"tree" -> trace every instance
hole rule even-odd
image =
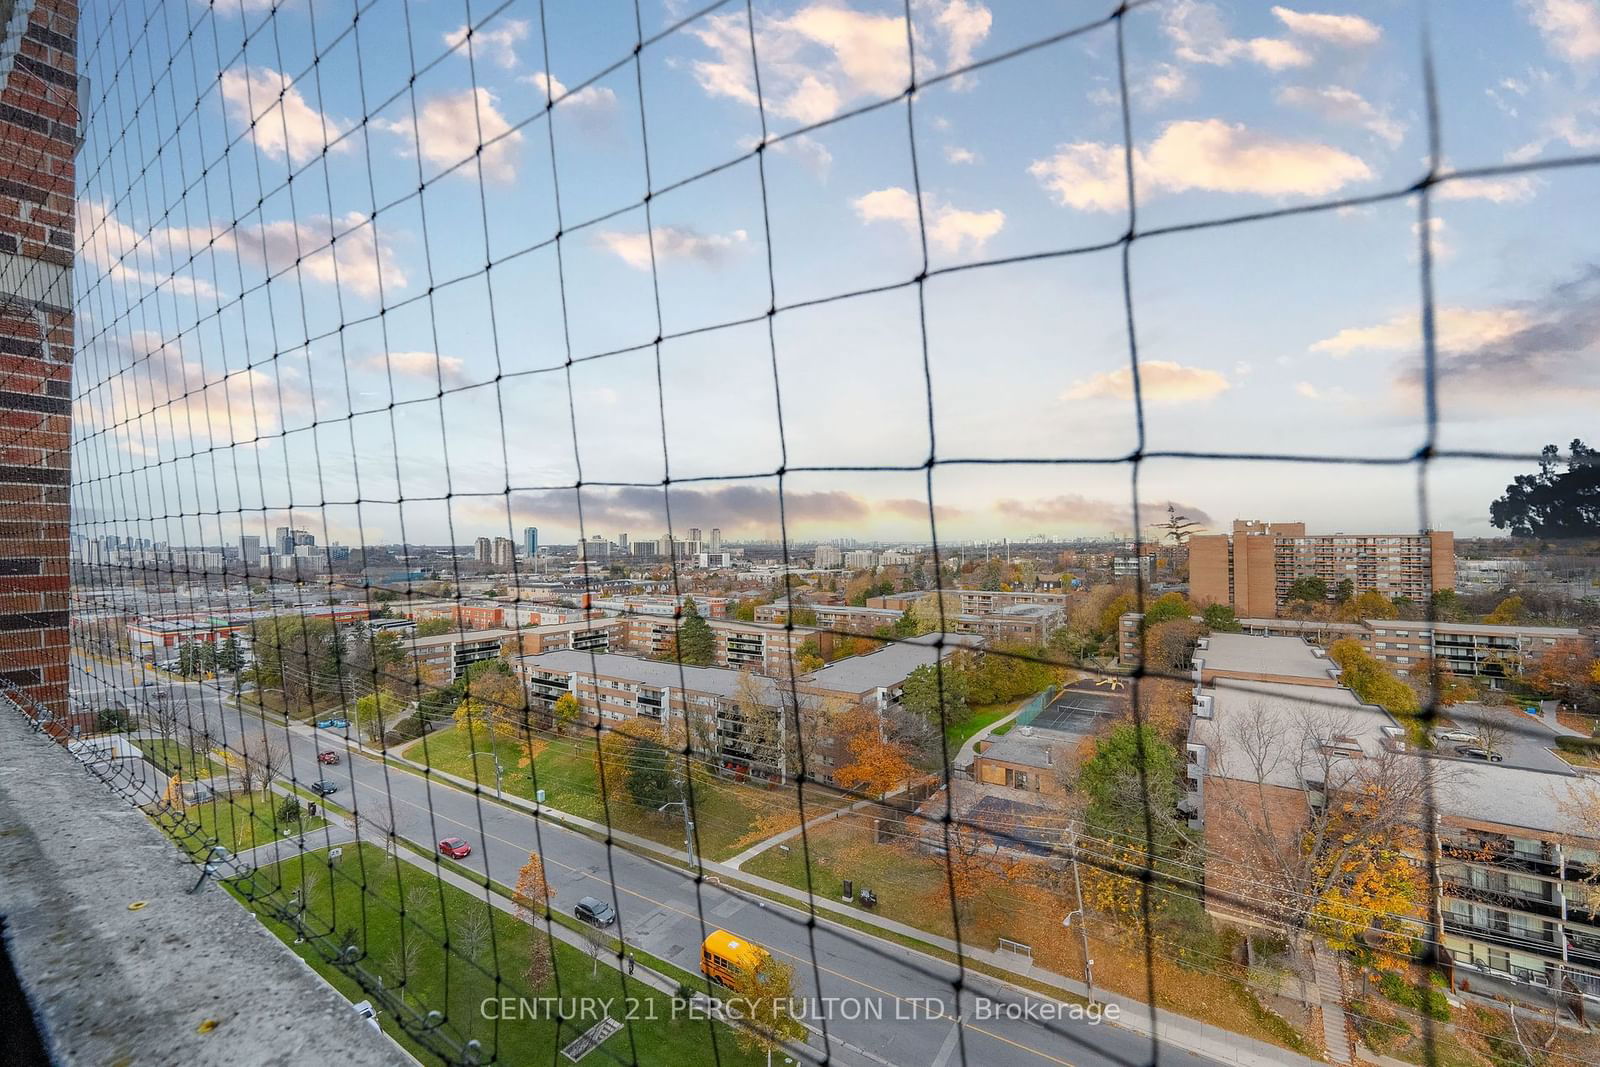
[[[1355,638],[1346,638],[1335,642],[1328,649],[1328,655],[1341,669],[1341,681],[1347,686],[1364,702],[1374,704],[1399,717],[1415,717],[1420,711],[1420,703],[1415,692],[1390,671],[1388,667],[1365,650]]]
[[[1354,598],[1355,594],[1354,580],[1345,577],[1337,582],[1334,592],[1334,600],[1341,605],[1346,604]]]
[[[386,853],[393,855],[397,846],[397,838],[392,811],[387,804],[377,804],[368,808],[356,810],[355,817],[358,838],[364,832],[379,843]]]
[[[1242,628],[1237,620],[1234,609],[1230,605],[1213,603],[1206,606],[1201,613],[1205,625],[1210,632],[1233,633],[1240,632]]]
[[[456,623],[449,618],[431,618],[418,621],[415,630],[415,636],[421,638],[439,636],[456,631]]]
[[[285,796],[276,809],[277,820],[281,823],[296,823],[300,821],[301,815],[301,805],[299,799],[294,796]]]
[[[795,1001],[792,967],[766,954],[757,968],[744,972],[738,972],[731,984],[736,1004],[734,1017],[741,1022],[734,1030],[736,1044],[746,1052],[766,1052],[770,1063],[771,1054],[786,1042],[802,1040],[808,1032],[804,1023],[790,1012]]]
[[[1183,672],[1190,666],[1198,641],[1207,633],[1205,625],[1188,618],[1176,618],[1158,624],[1148,629],[1144,635],[1143,664],[1147,670],[1166,673]]]
[[[1575,705],[1587,704],[1595,689],[1596,671],[1600,666],[1588,641],[1580,638],[1562,638],[1540,658],[1529,680],[1541,692]]]
[[[1460,595],[1453,589],[1442,589],[1434,591],[1430,599],[1430,616],[1439,621],[1462,621],[1466,614]]]
[[[531,852],[528,860],[520,870],[512,897],[516,914],[521,921],[530,924],[530,945],[528,966],[525,974],[530,990],[537,991],[547,983],[554,973],[550,933],[540,924],[548,922],[549,904],[556,894],[546,880],[542,860],[538,852]]]
[[[574,694],[569,691],[563,693],[553,704],[551,712],[557,734],[565,733],[569,728],[578,722],[581,716],[581,708]]]
[[[1164,594],[1147,606],[1141,625],[1146,629],[1168,621],[1180,619],[1187,619],[1197,613],[1194,607],[1182,593],[1173,592]]]
[[[834,780],[844,788],[859,791],[879,799],[898,788],[915,773],[906,744],[881,732],[873,711],[859,707],[838,724],[850,759],[834,769]]]
[[[678,784],[672,772],[671,756],[661,744],[651,739],[639,739],[634,742],[629,757],[631,765],[625,780],[626,788],[634,803],[646,811],[654,811],[679,797]]]
[[[1174,503],[1169,502],[1167,509],[1167,519],[1163,522],[1152,524],[1153,528],[1161,530],[1163,538],[1178,546],[1184,545],[1195,530],[1205,528],[1204,524],[1178,512]]]
[[[1348,620],[1373,619],[1393,619],[1399,617],[1399,611],[1393,601],[1376,590],[1366,590],[1342,603],[1339,614],[1341,618]]]
[[[937,631],[959,612],[960,599],[958,594],[949,592],[930,592],[917,600],[909,610],[915,621],[915,632],[910,636],[917,636]]]
[[[1506,745],[1512,740],[1516,732],[1507,716],[1511,713],[1485,708],[1475,721],[1473,729],[1477,736],[1479,746],[1491,755],[1501,753]]]
[[[468,961],[478,962],[488,949],[492,938],[492,922],[488,905],[474,901],[465,909],[450,939]]]
[[[1560,459],[1558,448],[1551,443],[1542,450],[1537,473],[1516,476],[1503,495],[1490,505],[1490,523],[1497,528],[1509,530],[1514,536],[1556,538],[1593,537],[1600,526],[1600,456],[1579,438],[1571,442],[1564,470],[1557,469]]]
[[[1521,622],[1525,611],[1524,600],[1520,595],[1513,594],[1501,600],[1491,612],[1484,617],[1484,623],[1498,625],[1514,625]]]
[[[683,664],[693,666],[709,666],[714,662],[716,648],[714,635],[709,626],[701,616],[693,597],[685,597],[676,636],[677,659]]]
[[[360,698],[355,702],[354,713],[356,724],[361,733],[370,741],[378,741],[399,718],[406,706],[405,701],[381,691],[376,691]]]
[[[901,703],[908,711],[932,723],[946,726],[964,721],[969,713],[965,678],[961,671],[953,669],[941,669],[931,664],[925,664],[912,671],[903,684]]]
[[[229,671],[235,671],[242,667],[242,655],[239,643],[235,634],[230,632],[223,642],[216,655],[216,663],[219,668]]]
[[[1318,605],[1324,604],[1328,597],[1328,588],[1325,580],[1315,575],[1303,575],[1292,581],[1286,593],[1286,600],[1297,601]]]

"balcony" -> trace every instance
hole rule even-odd
[[[1442,891],[1445,897],[1471,901],[1496,907],[1508,908],[1558,921],[1562,916],[1561,902],[1551,885],[1549,895],[1544,897],[1530,895],[1503,885],[1476,886],[1463,879],[1447,877],[1443,880]]]
[[[1548,930],[1533,931],[1517,929],[1508,922],[1501,922],[1491,917],[1480,922],[1464,915],[1446,910],[1443,915],[1444,926],[1447,931],[1490,943],[1530,952],[1552,954],[1559,954],[1560,947],[1553,923]]]

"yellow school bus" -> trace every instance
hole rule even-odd
[[[720,929],[706,937],[702,948],[701,969],[708,978],[723,986],[737,986],[755,974],[769,958],[767,951],[760,946]]]

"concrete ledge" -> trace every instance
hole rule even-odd
[[[200,871],[147,818],[89,774],[65,749],[35,732],[9,702],[0,698],[0,912],[4,917],[9,953],[53,1061],[60,1064],[157,1063],[293,1064],[338,1062],[349,1066],[414,1063],[400,1047],[357,1016],[346,1001],[218,885],[189,896]]]

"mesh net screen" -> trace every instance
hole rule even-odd
[[[1482,119],[1481,74],[1503,56],[1466,6],[1371,5],[1373,12],[1221,11],[1200,3],[531,3],[93,0],[80,13],[72,451],[72,708],[97,723],[87,766],[148,810],[204,870],[428,1062],[525,1064],[595,1044],[588,1062],[804,1061],[897,1064],[1273,1062],[1387,1040],[1421,1063],[1523,1039],[1460,1007],[1447,1027],[1426,974],[1472,912],[1441,911],[1426,887],[1483,842],[1435,832],[1487,767],[1410,752],[1446,719],[1453,685],[1438,654],[1415,661],[1409,710],[1392,716],[1334,686],[1283,692],[1273,671],[1214,700],[1233,709],[1226,734],[1191,663],[1201,624],[1163,595],[1188,534],[1226,530],[1206,499],[1246,500],[1285,519],[1344,508],[1383,545],[1457,523],[1538,458],[1545,423],[1474,406],[1485,393],[1584,396],[1591,334],[1552,302],[1591,299],[1593,284],[1507,257],[1549,283],[1551,297],[1471,307],[1482,259],[1520,225],[1581,260],[1593,230],[1593,135],[1503,117],[1495,139],[1446,135]],[[1544,898],[1498,929],[1499,979],[1550,997],[1600,984],[1600,933]],[[1343,953],[1399,989],[1348,1029],[1309,992]],[[1242,788],[1233,831],[1200,826],[1227,778],[1284,788],[1294,813]],[[1465,723],[1463,742],[1515,750],[1537,727]],[[1538,88],[1510,75],[1488,91],[1512,115]],[[1292,816],[1310,826],[1291,847],[1250,851]],[[1271,376],[1281,387],[1222,417],[1215,406]],[[1560,1037],[1522,1063],[1592,1060]],[[1220,112],[1198,85],[1252,79]],[[1074,587],[1095,555],[1119,557],[1107,580]],[[1325,646],[1356,617],[1303,623]],[[1411,629],[1439,621],[1423,584]],[[1534,199],[1560,205],[1538,222],[1516,221]],[[1389,86],[1388,107],[1342,85]]]

